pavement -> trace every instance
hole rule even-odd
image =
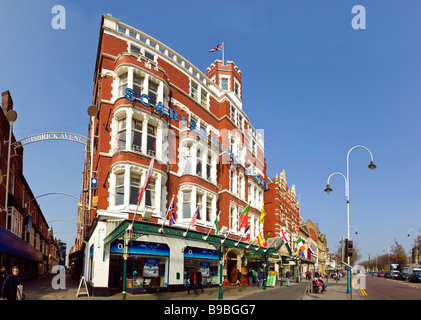
[[[25,281],[23,285],[25,296],[25,300],[88,300],[92,301],[107,300],[122,300],[122,295],[121,291],[107,297],[89,296],[85,293],[86,291],[83,286],[80,289],[78,298],[77,295],[79,282],[70,278],[66,273],[66,279],[65,283],[61,284],[53,277],[44,278]],[[223,300],[238,300],[251,299],[259,299],[264,300],[264,295],[269,295],[277,300],[301,300],[305,294],[308,281],[299,283],[291,282],[291,287],[286,287],[286,282],[282,288],[279,284],[275,287],[267,286],[266,290],[259,288],[258,285],[230,286],[225,286],[222,288],[223,296]],[[126,300],[189,300],[193,301],[210,300],[219,300],[219,287],[204,287],[205,293],[200,293],[196,296],[192,290],[188,295],[187,290],[183,291],[137,294],[126,294]],[[53,289],[53,282],[56,287],[62,287],[57,289]]]
[[[223,300],[331,300],[365,300],[359,289],[353,289],[352,297],[346,293],[347,286],[345,278],[337,282],[333,280],[328,281],[327,290],[320,294],[309,292],[309,281],[305,280],[298,283],[291,281],[291,287],[286,287],[286,283],[281,287],[278,283],[275,287],[268,286],[265,291],[256,285],[234,286],[222,287],[223,296]],[[77,296],[79,281],[73,280],[67,273],[65,283],[59,283],[56,278],[52,277],[29,280],[23,283],[25,296],[25,300],[74,300],[79,301],[122,300],[122,295],[121,291],[105,297],[92,296],[88,296],[84,287],[80,287],[79,296]],[[126,300],[186,300],[191,301],[214,300],[219,300],[219,287],[204,288],[205,292],[195,295],[193,291],[188,294],[187,290],[183,291],[169,292],[159,292],[139,294],[126,294]],[[53,290],[53,285],[59,288]]]
[[[327,287],[325,291],[320,294],[318,293],[308,292],[304,295],[302,300],[320,300],[318,301],[325,300],[365,300],[362,291],[359,289],[352,289],[352,295],[347,293],[347,280],[344,276],[340,281],[329,279],[327,283]]]

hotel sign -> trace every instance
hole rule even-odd
[[[198,134],[202,138],[210,141],[211,145],[215,148],[225,153],[227,157],[232,159],[234,163],[239,164],[236,154],[232,152],[230,148],[227,148],[224,150],[223,144],[218,142],[218,138],[210,134],[208,134],[204,128],[198,128],[196,122],[193,120],[186,121],[185,117],[186,116],[182,115],[181,120],[182,125],[187,127],[193,132]],[[154,111],[164,116],[169,116],[169,118],[179,122],[179,117],[178,112],[170,106],[167,113],[161,101],[154,106],[150,104],[151,99],[148,95],[142,94],[138,99],[143,106],[148,108],[155,107]],[[263,178],[255,173],[250,166],[247,169],[247,174],[252,176],[259,184],[266,188],[266,183]],[[135,101],[136,99],[134,90],[126,87],[125,95],[125,99],[131,102]]]

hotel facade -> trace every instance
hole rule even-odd
[[[102,16],[94,78],[94,88],[92,104],[88,111],[91,117],[88,146],[81,197],[83,206],[78,218],[79,225],[76,249],[82,251],[84,258],[82,274],[96,295],[108,295],[113,289],[140,292],[146,288],[180,289],[185,286],[188,273],[194,269],[202,269],[205,285],[218,285],[223,279],[234,283],[237,279],[237,269],[244,274],[251,268],[266,266],[269,253],[277,251],[278,242],[274,242],[273,248],[261,248],[255,242],[247,242],[243,229],[239,230],[240,216],[250,204],[247,218],[252,240],[264,229],[259,222],[267,182],[263,135],[253,125],[243,109],[242,94],[242,73],[234,63],[217,60],[204,73],[174,50],[150,36],[107,15]],[[153,170],[142,200],[138,205],[139,190],[144,184],[153,158]],[[167,212],[173,199],[175,207],[176,223],[170,226]],[[196,211],[200,214],[194,227],[189,226]],[[219,220],[219,234],[215,234],[215,219]],[[127,228],[134,230],[127,241]]]

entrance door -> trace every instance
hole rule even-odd
[[[229,279],[228,279],[230,283],[236,283],[237,281],[237,255],[233,252],[229,252],[227,256],[227,260],[228,272]]]
[[[233,260],[234,261],[228,261],[228,266],[229,282],[232,283],[236,283],[237,279],[237,261]]]

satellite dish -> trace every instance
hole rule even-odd
[[[94,105],[90,105],[92,106],[89,106],[87,111],[90,117],[94,117],[96,116],[98,112],[98,108]]]
[[[6,116],[5,114],[7,120],[9,121],[7,122],[15,122],[17,118],[17,114],[16,111],[12,110],[9,110],[6,114]]]

